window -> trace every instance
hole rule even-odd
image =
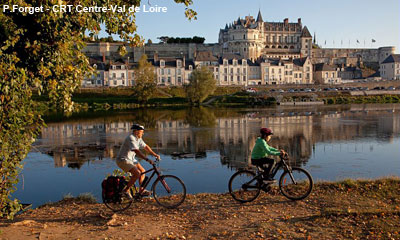
[[[192,70],[193,68],[193,66],[191,65],[189,65],[189,70]]]
[[[121,65],[121,69],[124,70],[125,69],[125,65]]]
[[[325,78],[328,78],[328,73],[325,73]]]
[[[228,62],[225,58],[223,61],[223,65],[226,66],[228,65]]]
[[[123,79],[122,81],[122,85],[125,85],[125,81]]]
[[[168,83],[171,83],[171,77],[168,77]]]
[[[162,77],[162,83],[165,83],[165,77]]]
[[[231,74],[233,74],[233,68],[231,68],[230,71]]]
[[[233,65],[236,66],[237,66],[237,60],[234,59],[233,61]]]
[[[180,76],[177,78],[179,84],[180,82],[181,84],[181,77]]]
[[[179,60],[177,62],[177,67],[182,67],[182,62],[183,61]]]
[[[164,60],[160,60],[160,66],[163,67],[165,66],[165,61]]]
[[[134,78],[134,73],[131,74],[132,78]]]
[[[224,76],[224,81],[227,82],[227,76]]]
[[[332,73],[332,78],[335,78],[335,73]]]
[[[240,82],[240,76],[237,76],[237,81]]]
[[[240,68],[237,68],[237,74],[240,74]]]
[[[243,74],[246,74],[246,68],[243,69]]]
[[[116,78],[116,73],[113,73],[112,76],[112,78]]]
[[[161,75],[164,75],[164,69],[161,69]]]
[[[177,74],[180,75],[181,75],[181,69],[177,69]]]
[[[246,76],[243,76],[243,81],[246,81]]]
[[[233,81],[233,76],[232,77],[231,75],[230,80]]]
[[[171,76],[171,69],[169,69],[167,71],[169,76],[170,74]]]
[[[125,74],[123,73],[121,73],[121,78],[124,79],[125,78]]]
[[[113,82],[114,85],[117,85],[117,81],[115,79]]]

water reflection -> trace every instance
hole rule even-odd
[[[130,131],[130,126],[134,121],[145,125],[147,129],[144,137],[149,145],[162,154],[171,156],[175,159],[184,158],[207,158],[207,152],[214,151],[219,153],[221,164],[233,169],[246,166],[249,162],[250,153],[257,137],[259,128],[265,126],[272,128],[275,134],[270,145],[287,150],[292,157],[292,165],[306,165],[315,150],[316,143],[350,142],[361,139],[365,141],[375,139],[381,142],[391,142],[400,132],[400,105],[354,105],[338,106],[290,107],[255,109],[240,109],[196,108],[169,110],[161,109],[144,109],[133,112],[114,114],[107,114],[90,118],[86,116],[79,119],[79,115],[60,122],[47,119],[47,127],[34,145],[36,149],[51,156],[54,160],[54,166],[78,169],[84,164],[105,159],[114,159],[125,137]],[[370,151],[375,151],[371,145]]]

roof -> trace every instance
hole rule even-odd
[[[307,59],[307,57],[302,57],[304,58],[299,58],[293,59],[293,64],[299,66],[303,66]]]
[[[305,26],[302,31],[301,37],[308,37],[312,38],[312,37],[307,27]]]
[[[389,63],[400,62],[400,54],[393,54],[389,56],[381,63]]]
[[[203,51],[201,52],[196,52],[196,56],[194,60],[197,61],[218,61],[218,58],[213,55],[211,51]]]
[[[263,22],[263,20],[260,10],[259,10],[256,22]]]
[[[315,68],[315,71],[336,71],[336,70],[333,66],[323,63],[318,63],[313,66],[315,66],[314,70]]]

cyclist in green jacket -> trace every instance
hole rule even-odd
[[[266,180],[270,182],[275,182],[275,180],[271,179],[270,176],[270,172],[272,168],[275,163],[274,159],[267,157],[270,155],[278,156],[287,154],[286,153],[283,149],[279,150],[268,145],[267,141],[268,142],[273,134],[272,130],[268,128],[261,128],[260,130],[261,136],[257,139],[254,147],[253,148],[251,155],[251,162],[253,165],[260,166],[264,171],[264,179],[268,179]],[[268,164],[268,168],[264,168],[263,166],[264,164]]]

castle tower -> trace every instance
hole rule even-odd
[[[302,31],[301,38],[300,36],[301,42],[301,48],[300,52],[302,57],[309,57],[311,56],[312,44],[312,37],[307,27],[305,26]]]

